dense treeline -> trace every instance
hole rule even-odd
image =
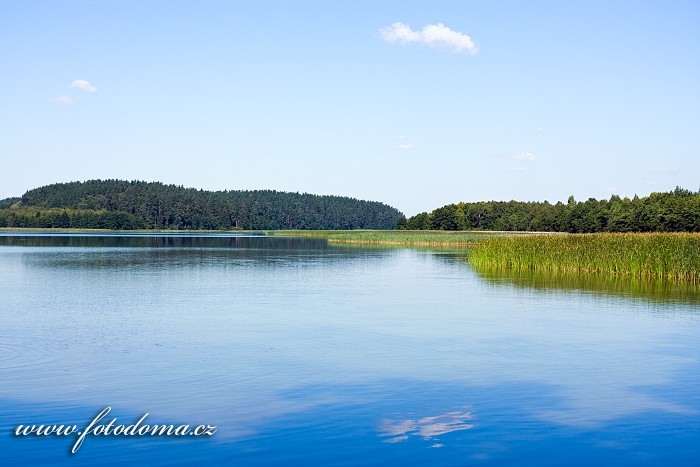
[[[0,209],[5,209],[9,208],[20,200],[20,198],[8,198],[1,200],[0,201]]]
[[[380,202],[364,201],[346,197],[279,192],[269,190],[247,191],[207,191],[153,182],[110,180],[91,180],[93,181],[55,184],[27,191],[22,197],[0,201],[0,227],[60,228],[157,229],[203,230],[232,229],[266,230],[285,229],[392,229],[403,216],[398,210]]]
[[[99,210],[47,209],[29,207],[31,208],[0,210],[0,227],[33,228],[68,228],[91,229],[127,230],[145,229],[147,227],[142,220],[133,215],[124,212]]]
[[[400,219],[397,225],[399,229],[424,230],[467,230],[472,229],[510,231],[535,231],[580,233],[603,232],[700,232],[700,191],[696,193],[681,188],[665,193],[656,193],[640,198],[636,196],[632,199],[613,196],[608,200],[597,200],[593,198],[579,203],[571,196],[566,204],[560,202],[553,204],[546,202],[501,202],[493,201],[485,202],[449,204],[428,213],[424,212],[407,219]]]

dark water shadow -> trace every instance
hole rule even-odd
[[[47,234],[12,234],[0,235],[0,246],[41,247],[117,248],[166,248],[199,249],[203,248],[212,249],[221,248],[270,249],[283,250],[288,249],[315,250],[327,248],[327,242],[323,239],[296,237],[271,237],[262,235],[216,234],[173,234],[165,233],[143,234],[91,234],[87,233],[63,234]]]
[[[321,265],[331,263],[352,263],[380,257],[391,257],[399,252],[395,249],[355,248],[337,248],[329,245],[326,239],[319,238],[241,234],[174,234],[164,233],[142,234],[122,233],[100,234],[85,233],[55,234],[51,233],[33,234],[0,235],[0,247],[6,247],[5,252],[21,253],[21,262],[27,266],[46,269],[105,269],[156,268],[247,265],[254,267],[267,266],[276,267]]]

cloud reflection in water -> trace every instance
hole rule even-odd
[[[471,412],[464,412],[457,411],[430,417],[425,417],[415,420],[401,420],[383,419],[380,425],[380,437],[388,437],[384,441],[390,443],[394,443],[406,441],[410,435],[419,436],[426,440],[435,438],[437,436],[455,431],[466,430],[474,427],[474,425],[466,421],[474,418]],[[442,447],[442,445],[434,445],[434,447]]]

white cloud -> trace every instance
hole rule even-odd
[[[95,93],[97,90],[97,88],[93,86],[86,80],[75,80],[71,83],[72,87],[84,90],[87,92],[91,93]]]
[[[412,30],[409,26],[399,22],[395,22],[390,26],[381,29],[380,32],[384,40],[390,43],[398,43],[421,42],[421,34]]]
[[[532,161],[536,159],[535,155],[529,152],[518,152],[520,153],[516,153],[511,156],[512,159],[521,160]]]
[[[421,31],[414,31],[408,26],[400,22],[396,22],[379,30],[382,37],[386,42],[403,44],[412,43],[422,43],[432,47],[451,49],[454,53],[467,52],[474,55],[477,51],[477,47],[469,36],[460,32],[454,31],[440,23],[424,26]]]
[[[76,102],[72,99],[66,96],[60,96],[51,100],[51,103],[55,104],[71,106],[74,106]]]
[[[398,149],[405,150],[410,150],[415,148],[415,143],[414,145],[411,141],[410,143],[411,137],[412,136],[404,134],[397,137],[396,138],[398,141],[395,147]]]

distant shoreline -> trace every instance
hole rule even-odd
[[[44,229],[30,229],[0,228],[0,233],[78,234],[143,235],[253,235],[277,237],[298,237],[325,240],[330,244],[341,244],[362,246],[411,247],[442,249],[457,249],[467,251],[470,264],[477,267],[496,267],[506,269],[522,269],[556,271],[578,273],[597,273],[666,279],[700,283],[700,233],[601,233],[579,234],[540,232],[380,230],[129,230],[71,229],[48,228]]]

